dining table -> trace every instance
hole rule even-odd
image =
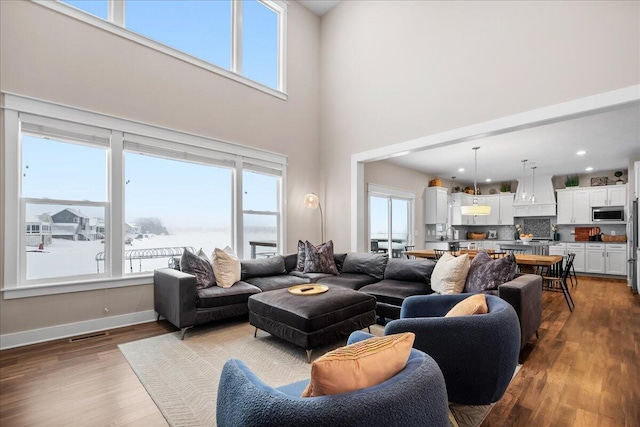
[[[515,254],[517,264],[521,266],[544,267],[551,268],[563,262],[563,256],[559,255],[544,255],[522,254]],[[423,258],[434,259],[436,258],[434,250],[413,250],[403,252],[409,256],[413,256],[417,258]],[[466,254],[472,259],[477,255],[478,251],[463,251],[449,251],[449,253],[455,256]],[[491,254],[488,250],[487,252]]]

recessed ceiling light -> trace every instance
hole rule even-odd
[[[458,172],[464,172],[465,169],[464,168],[460,168],[459,167]]]
[[[489,182],[493,181],[492,180],[491,178],[488,178],[484,181]]]
[[[592,171],[593,169],[593,167],[588,167],[584,170],[587,171]]]
[[[585,155],[586,153],[586,151],[582,150],[580,150],[576,152],[576,154],[582,156],[580,155]]]

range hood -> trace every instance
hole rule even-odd
[[[556,202],[551,175],[545,176],[536,176],[535,181],[535,189],[533,179],[527,178],[525,184],[518,178],[518,185],[514,202],[514,217],[521,217],[550,216],[556,216]],[[535,196],[535,203],[530,203],[529,198],[533,193]],[[526,191],[527,200],[523,200],[522,195]]]

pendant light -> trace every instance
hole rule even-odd
[[[537,167],[535,166],[533,166],[531,167],[532,171],[532,193],[530,197],[530,202],[533,204],[535,204],[535,170]]]
[[[521,161],[523,164],[523,173],[522,190],[521,197],[523,201],[527,201],[526,184],[526,164],[528,160],[527,161],[526,159]]]
[[[482,205],[478,205],[477,194],[477,150],[481,147],[473,147],[475,155],[474,183],[474,193],[473,204],[470,206],[461,206],[461,215],[481,215],[485,216],[490,214],[491,210],[491,206]]]
[[[453,198],[453,194],[455,187],[456,181],[455,183],[456,176],[452,176],[452,193],[449,199],[450,200],[449,205],[450,208],[454,206],[455,206],[455,199]]]

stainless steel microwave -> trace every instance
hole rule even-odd
[[[625,220],[624,207],[622,206],[602,207],[592,208],[592,222],[624,222]]]

